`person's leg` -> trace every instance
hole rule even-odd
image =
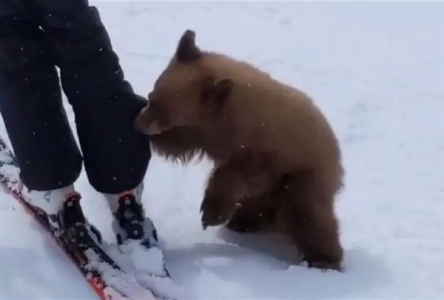
[[[141,200],[143,181],[151,155],[149,140],[134,130],[133,123],[136,116],[146,103],[145,99],[135,94],[130,85],[125,79],[117,56],[113,49],[107,32],[95,7],[91,7],[86,0],[33,0],[43,15],[42,25],[49,38],[61,73],[62,87],[75,113],[77,130],[84,158],[85,168],[91,185],[106,196],[118,224],[127,234],[120,238],[125,239],[129,236],[137,239],[143,237],[144,215]]]
[[[55,230],[61,234],[66,228],[79,223],[85,223],[79,204],[80,196],[74,189],[74,183],[79,176],[82,168],[82,158],[70,128],[62,102],[61,91],[52,52],[45,39],[44,33],[39,27],[34,11],[23,0],[1,0],[0,5],[0,109],[3,120],[21,171],[20,174],[23,185],[22,193],[25,200],[45,213]],[[69,218],[64,218],[68,212]]]
[[[10,140],[21,170],[21,178],[30,190],[46,191],[64,187],[72,184],[80,174],[82,166],[82,159],[67,120],[66,114],[62,104],[61,90],[51,51],[44,39],[44,34],[35,19],[22,0],[1,0],[0,5],[0,111]]]
[[[56,58],[56,62],[60,70],[62,87],[75,113],[76,125],[84,159],[85,168],[92,186],[99,192],[115,194],[136,188],[143,179],[151,156],[149,142],[146,137],[136,132],[133,127],[133,121],[138,113],[146,105],[146,100],[136,95],[125,78],[117,56],[113,49],[107,32],[95,7],[89,6],[86,0],[34,0],[43,15],[42,26],[48,36]]]

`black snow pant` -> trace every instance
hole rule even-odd
[[[113,50],[109,37],[96,8],[89,5],[87,0],[0,0],[0,109],[7,132],[21,169],[21,178],[26,186],[34,190],[49,190],[73,184],[78,178],[84,164],[89,182],[98,191],[104,193],[118,193],[135,187],[143,180],[151,155],[148,138],[134,131],[133,120],[145,104],[145,99],[136,95],[124,77],[117,55]],[[77,133],[82,153],[77,146],[63,107],[61,87],[73,109]],[[60,83],[56,69],[56,65],[60,70]]]

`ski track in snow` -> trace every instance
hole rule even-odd
[[[187,27],[196,31],[198,44],[203,48],[223,52],[248,61],[271,73],[275,77],[303,89],[313,96],[330,120],[341,142],[346,170],[346,187],[338,200],[337,210],[341,223],[346,270],[344,274],[307,269],[303,266],[291,266],[283,259],[289,254],[270,245],[264,237],[238,236],[217,228],[201,230],[199,207],[210,165],[208,161],[184,167],[167,162],[154,155],[146,179],[145,206],[156,225],[164,245],[166,261],[175,282],[184,289],[183,299],[390,299],[444,299],[444,145],[444,3],[336,2],[332,3],[308,2],[263,3],[245,2],[164,2],[91,2],[98,6],[128,79],[138,93],[146,95],[173,53],[180,36]],[[2,193],[0,204],[0,299],[96,299],[78,271],[50,239],[10,196]],[[88,218],[100,228],[107,239],[111,239],[110,214],[103,199],[88,184],[83,172],[76,185],[83,194],[83,205]],[[70,106],[65,103],[72,125],[74,117]],[[2,121],[1,135],[7,138]]]

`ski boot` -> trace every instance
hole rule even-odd
[[[178,287],[172,280],[165,263],[163,251],[160,246],[156,229],[151,219],[146,216],[143,208],[142,199],[142,194],[144,187],[143,182],[132,190],[117,194],[106,194],[104,195],[108,202],[114,218],[113,219],[112,227],[115,234],[119,251],[122,254],[120,262],[129,273],[135,274],[135,277],[139,284],[152,291],[157,299],[178,299],[182,293]]]
[[[117,243],[122,252],[127,254],[134,260],[138,260],[134,256],[140,257],[133,253],[142,251],[141,255],[144,256],[156,249],[161,253],[156,229],[150,218],[146,217],[143,207],[142,200],[142,194],[144,187],[143,182],[134,189],[117,194],[106,194],[104,195],[109,205],[113,215],[112,227],[116,237]],[[155,273],[158,276],[169,276],[168,272],[163,264],[163,254],[158,263],[162,265],[161,270],[157,269]],[[137,268],[141,265],[141,261],[132,261]]]
[[[81,195],[75,191],[74,186],[69,186],[49,191],[31,191],[22,185],[22,195],[25,201],[29,203],[33,209],[37,210],[39,215],[42,216],[49,226],[54,235],[64,243],[70,250],[83,252],[102,243],[102,238],[100,232],[92,225],[88,221],[84,215],[80,203]]]

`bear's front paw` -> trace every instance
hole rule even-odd
[[[205,229],[209,226],[217,226],[222,225],[229,221],[232,216],[240,204],[231,204],[230,202],[224,201],[224,199],[206,196],[202,202],[200,211],[202,212],[202,216],[201,220],[203,228]]]

